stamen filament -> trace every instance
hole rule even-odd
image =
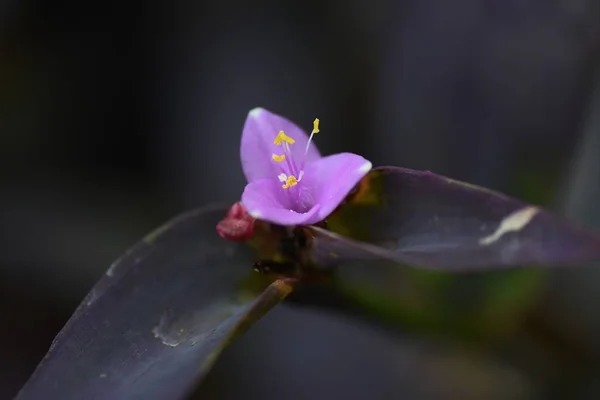
[[[309,147],[315,134],[320,132],[319,125],[319,120],[317,117],[313,122],[313,129],[306,145],[301,165],[299,169],[297,164],[293,161],[290,145],[294,144],[295,140],[285,134],[283,130],[278,133],[273,143],[278,146],[282,146],[283,150],[283,154],[279,155],[274,153],[272,155],[272,160],[276,162],[280,163],[285,161],[288,171],[282,168],[282,173],[278,175],[279,182],[283,183],[282,188],[287,189],[297,185],[302,180],[304,173],[304,167]],[[289,176],[284,172],[290,172]]]
[[[290,146],[288,142],[284,142],[283,141],[282,146],[284,150],[284,153],[286,156],[285,160],[288,167],[292,175],[297,175],[298,173],[296,166],[292,157]]]
[[[304,155],[298,175],[299,176],[298,180],[300,181],[302,179],[304,172],[304,168],[306,160],[306,156],[308,152],[309,147],[315,134],[320,132],[319,125],[320,120],[317,117],[313,122],[313,130],[305,147]]]
[[[315,134],[320,132],[319,128],[319,124],[320,120],[318,118],[315,118],[314,122],[313,120],[313,130],[305,147],[305,151],[304,155],[306,156],[309,147],[312,141],[314,134]]]

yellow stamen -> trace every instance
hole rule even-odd
[[[288,136],[282,131],[280,131],[276,137],[274,141],[274,144],[277,145],[281,145],[283,140],[289,144],[294,144],[295,142],[296,141],[292,138]]]
[[[296,185],[297,185],[298,182],[295,176],[291,175],[289,175],[286,180],[286,181],[282,186],[282,188],[287,189]]]
[[[272,157],[273,161],[280,162],[284,161],[286,157],[285,158],[285,154],[280,155],[274,154],[272,154]]]
[[[313,123],[313,132],[311,133],[319,133],[319,122],[320,122],[318,118],[316,118]]]

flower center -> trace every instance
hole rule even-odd
[[[282,185],[282,189],[288,189],[298,184],[302,180],[304,173],[304,168],[306,160],[306,156],[314,135],[319,132],[319,120],[318,118],[313,121],[313,130],[307,142],[301,162],[299,166],[296,164],[291,152],[291,146],[295,144],[295,140],[291,137],[285,134],[283,130],[279,132],[274,140],[274,144],[282,147],[283,153],[282,155],[272,154],[272,160],[278,163],[285,163],[287,169],[282,167],[282,173],[277,176]]]

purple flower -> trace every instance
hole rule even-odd
[[[242,195],[242,203],[252,217],[283,226],[315,224],[330,215],[353,188],[367,173],[372,167],[371,162],[358,155],[350,153],[341,153],[323,157],[311,142],[314,135],[319,132],[319,120],[315,119],[312,133],[309,138],[303,130],[287,119],[261,108],[256,108],[249,112],[243,130],[241,144],[241,158],[243,170],[248,182]]]

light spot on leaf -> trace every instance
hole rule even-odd
[[[106,275],[110,277],[113,277],[114,273],[115,270],[118,265],[120,260],[118,260],[113,263],[112,263],[106,272]]]
[[[510,214],[502,220],[500,224],[494,233],[479,240],[479,244],[484,245],[490,245],[498,240],[507,233],[512,232],[517,232],[521,230],[526,226],[527,226],[532,219],[540,210],[536,207],[530,206],[516,211]]]
[[[92,289],[88,295],[86,299],[86,306],[91,306],[100,296],[95,289]]]
[[[162,226],[161,226],[143,238],[143,241],[148,244],[152,244],[160,235],[170,229],[172,225],[172,223],[168,223]]]
[[[160,340],[165,346],[176,347],[183,343],[188,342],[193,345],[203,340],[208,336],[212,334],[217,327],[226,320],[240,312],[244,311],[244,306],[239,304],[235,301],[231,302],[224,301],[209,306],[203,310],[179,316],[172,311],[166,312],[160,319],[159,324],[152,329],[153,336]]]

